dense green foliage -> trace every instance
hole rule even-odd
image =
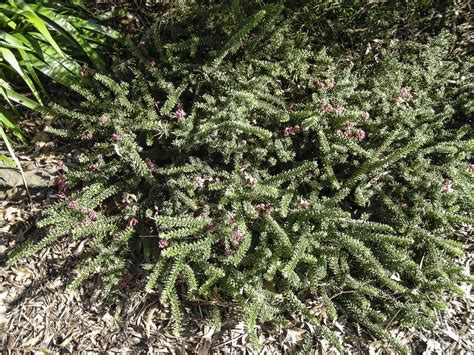
[[[462,253],[461,245],[451,239],[458,225],[471,222],[473,177],[471,161],[473,128],[463,122],[470,112],[468,64],[457,63],[451,52],[453,37],[445,32],[424,44],[408,42],[379,45],[375,61],[367,58],[352,62],[341,56],[332,58],[313,35],[298,30],[305,17],[289,16],[277,5],[254,10],[241,24],[234,12],[213,11],[183,14],[175,32],[151,30],[134,51],[134,58],[117,64],[112,76],[96,74],[96,89],[75,88],[85,98],[80,111],[56,107],[57,114],[75,123],[49,129],[63,139],[77,141],[79,133],[85,150],[78,159],[79,168],[68,169],[56,180],[62,200],[49,207],[39,225],[47,236],[39,241],[31,240],[11,255],[11,263],[62,238],[87,239],[87,252],[81,272],[71,287],[76,287],[99,268],[109,292],[118,284],[132,261],[132,251],[140,250],[144,269],[149,270],[146,288],[158,291],[162,302],[171,304],[175,330],[180,332],[181,300],[194,298],[225,299],[239,306],[256,343],[256,322],[283,321],[288,313],[300,313],[336,345],[338,341],[305,303],[311,299],[331,319],[346,316],[403,351],[384,329],[388,323],[425,328],[433,324],[436,310],[443,307],[443,293],[459,291],[463,267],[455,262]]]
[[[68,87],[78,82],[84,72],[84,66],[91,62],[94,68],[104,70],[106,65],[97,48],[104,52],[110,41],[123,41],[123,37],[119,33],[100,24],[86,8],[76,5],[68,5],[63,2],[40,0],[34,1],[10,0],[0,4],[0,95],[2,102],[0,109],[0,130],[4,142],[8,144],[8,139],[4,132],[4,128],[11,132],[21,141],[25,141],[15,121],[18,114],[16,107],[18,104],[32,110],[44,111],[43,100],[48,95],[44,87],[44,77]],[[21,89],[26,86],[35,98],[27,97]],[[3,104],[8,104],[8,110]]]

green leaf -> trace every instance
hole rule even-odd
[[[64,56],[64,54],[59,46],[53,38],[50,33],[42,19],[31,9],[31,7],[22,0],[8,0],[13,6],[17,6],[21,11],[16,14],[20,14],[27,18],[31,25],[33,25],[43,36],[56,51],[62,56]]]
[[[0,123],[2,124],[10,131],[19,139],[25,144],[25,140],[18,127],[13,123],[14,119],[11,112],[5,109],[1,106],[0,107]]]
[[[7,47],[16,49],[20,49],[28,51],[32,51],[31,47],[27,47],[27,44],[10,34],[4,31],[0,30],[0,39],[3,41],[0,41],[0,45],[3,47]],[[1,23],[1,19],[0,17],[0,21]]]
[[[33,67],[47,76],[63,85],[68,86],[79,81],[77,79],[80,74],[81,67],[78,63],[68,56],[62,57],[46,42],[42,41],[33,34],[29,34],[31,35],[25,36],[35,50],[35,56],[31,56],[30,59]]]
[[[16,165],[14,161],[6,156],[7,155],[1,154],[0,155],[0,161],[1,161],[14,168],[15,166],[16,168]]]
[[[67,38],[72,38],[86,54],[99,68],[105,68],[105,63],[100,56],[91,46],[88,41],[72,24],[68,22],[68,18],[60,15],[44,7],[37,7],[38,14],[39,14],[48,20],[55,23],[55,27],[61,34]]]
[[[0,92],[7,100],[11,100],[31,109],[41,112],[45,112],[45,108],[40,104],[10,89],[10,85],[2,79],[0,79]]]
[[[33,93],[40,104],[42,104],[42,101],[40,95],[33,82],[28,75],[25,74],[15,56],[11,50],[7,48],[0,48],[0,52],[4,58],[22,78]]]
[[[23,60],[24,65],[26,70],[36,84],[40,89],[42,93],[46,95],[46,91],[43,86],[37,75],[33,65],[36,61],[36,59],[33,53],[26,52],[26,51],[20,49],[18,50]],[[41,102],[41,100],[38,101]]]

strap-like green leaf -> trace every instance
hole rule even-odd
[[[16,14],[22,14],[29,22],[32,25],[40,32],[53,48],[62,56],[65,56],[61,49],[57,43],[53,38],[50,33],[46,25],[43,21],[31,8],[31,7],[22,0],[8,0],[12,6],[16,6],[19,10]]]
[[[0,53],[2,56],[10,65],[21,77],[23,79],[34,95],[39,103],[42,104],[42,101],[39,93],[33,82],[29,76],[25,74],[20,65],[17,59],[11,50],[7,48],[0,48]]]

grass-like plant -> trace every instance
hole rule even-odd
[[[68,87],[79,82],[83,65],[89,63],[99,70],[105,70],[105,63],[99,51],[105,50],[110,41],[117,43],[125,41],[121,34],[102,25],[85,7],[41,0],[37,1],[9,0],[0,5],[0,95],[2,102],[0,109],[0,132],[2,138],[9,148],[10,154],[15,161],[16,159],[6,132],[13,134],[19,142],[26,142],[15,121],[19,115],[16,106],[20,105],[28,109],[45,112],[44,100],[48,95],[43,83],[53,81]],[[33,98],[26,94],[19,87],[27,87]],[[2,156],[0,159],[9,161],[8,157]]]

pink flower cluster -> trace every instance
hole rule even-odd
[[[359,140],[363,140],[366,136],[366,132],[362,129],[355,129],[354,126],[355,126],[353,122],[348,122],[348,123],[344,131],[340,132],[341,133],[343,137],[348,138],[354,137]]]
[[[81,213],[88,216],[91,220],[96,220],[97,218],[97,213],[93,209],[89,209],[84,207],[81,207],[80,210]],[[77,208],[77,205],[76,206]]]
[[[100,116],[99,116],[98,120],[100,125],[104,125],[108,120],[106,116],[103,114]]]
[[[297,125],[296,125],[292,127],[286,127],[283,132],[283,133],[285,137],[287,136],[294,135],[300,132],[300,127]]]
[[[367,120],[371,117],[370,116],[368,112],[363,112],[361,115],[361,119],[363,120]]]
[[[65,192],[67,189],[67,185],[65,181],[65,176],[61,174],[58,175],[58,176],[54,178],[53,182],[56,186],[57,185],[59,191],[61,192]]]
[[[409,101],[413,99],[413,96],[410,90],[406,87],[402,87],[400,90],[400,93],[395,100],[395,103],[398,105],[402,104],[404,102]]]
[[[123,275],[119,282],[119,287],[123,289],[124,288],[125,288],[130,284],[133,279],[132,275],[130,272],[124,275]]]
[[[334,111],[334,106],[333,108],[332,104],[328,103],[324,105],[323,106],[322,108],[323,112],[329,113]]]
[[[112,139],[116,142],[120,141],[120,135],[117,133],[113,133],[112,135]]]
[[[246,182],[247,185],[251,186],[255,186],[257,183],[257,179],[252,176],[247,172],[245,170],[244,174],[244,178]]]
[[[452,181],[448,179],[446,179],[443,186],[443,192],[447,193],[451,193],[455,190],[452,187]]]
[[[300,198],[300,201],[298,207],[301,210],[308,210],[310,208],[310,204],[309,201],[306,200],[302,198]]]
[[[69,207],[72,208],[77,208],[78,206],[78,201],[76,200],[71,200],[68,204]]]
[[[178,119],[184,118],[186,116],[186,112],[181,108],[179,108],[175,110],[172,115],[173,118]]]
[[[129,223],[127,223],[129,227],[133,227],[137,225],[139,222],[137,218],[133,217],[127,222]]]
[[[95,164],[90,165],[90,170],[93,172],[98,172],[99,170],[99,164],[97,163],[93,163]]]
[[[194,178],[193,176],[193,181],[196,188],[202,188],[204,185],[205,181],[202,177],[196,176]]]
[[[322,111],[328,113],[335,112],[335,114],[339,116],[343,113],[345,108],[344,107],[342,104],[335,104],[334,107],[331,103],[327,103],[322,106]]]
[[[155,60],[151,60],[147,63],[152,67],[155,67],[156,65],[156,61]]]
[[[164,239],[160,239],[158,243],[158,247],[161,249],[165,249],[168,245],[168,241]]]
[[[234,229],[232,233],[233,237],[232,243],[235,247],[239,245],[245,238],[245,236],[242,231],[241,231],[237,228],[235,229]]]
[[[316,78],[316,83],[319,89],[333,90],[331,89],[333,89],[335,85],[333,81],[329,79],[324,80],[324,81],[319,78]]]

